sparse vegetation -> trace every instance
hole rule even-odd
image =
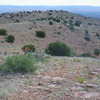
[[[8,35],[5,39],[6,42],[10,43],[14,43],[15,39],[16,38],[12,35]]]
[[[0,36],[4,36],[7,35],[7,31],[4,29],[0,29]]]
[[[43,31],[36,31],[36,36],[40,38],[44,38],[46,35],[47,34]]]
[[[35,50],[35,46],[31,44],[27,45],[26,45],[22,47],[22,51],[23,50],[25,54],[29,52],[34,52]]]
[[[36,63],[36,59],[29,56],[23,55],[19,55],[21,56],[15,56],[7,57],[5,63],[1,65],[0,66],[0,72],[7,73],[29,73],[27,72],[31,73],[30,72],[34,73],[36,71],[37,67],[35,64]]]
[[[73,56],[74,54],[73,50],[68,46],[65,44],[61,42],[53,42],[55,43],[50,43],[47,49],[45,50],[47,54],[49,54],[53,56]]]
[[[100,55],[100,49],[95,49],[94,52],[95,55],[98,56]]]

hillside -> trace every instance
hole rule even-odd
[[[59,10],[60,11],[52,10],[46,11],[35,11],[29,12],[29,11],[14,13],[6,13],[0,14],[0,100],[84,100],[82,99],[89,100],[100,100],[100,59],[98,59],[100,56],[100,20],[91,18],[85,17],[65,11]],[[72,50],[70,47],[76,52],[76,56],[80,56],[82,54],[86,54],[92,56],[96,56],[98,58],[83,57],[66,57],[61,55],[60,57],[57,56],[45,55],[44,51],[48,44],[55,41],[59,41],[63,42],[68,45],[68,47],[62,43],[58,42],[61,45],[55,50],[58,54],[60,52],[62,55],[64,51],[71,56]],[[32,46],[32,52],[36,49],[36,53],[28,54],[23,54],[22,47],[28,44],[34,44],[35,48]],[[98,50],[96,52],[97,55],[94,55],[94,50]],[[25,48],[29,50],[31,48]],[[11,56],[15,54],[17,56]],[[39,33],[38,35],[35,33]],[[39,34],[42,33],[42,37],[41,34]],[[10,38],[7,37],[10,36]],[[99,51],[99,56],[98,54]]]
[[[30,44],[31,43],[35,45],[35,47],[43,50],[47,47],[48,43],[56,41],[61,41],[67,44],[72,47],[76,51],[77,55],[79,55],[83,53],[88,53],[88,52],[93,54],[95,48],[96,49],[100,49],[100,20],[91,18],[84,17],[79,15],[75,14],[65,11],[57,11],[50,10],[46,11],[34,11],[30,12],[28,11],[24,12],[12,13],[8,13],[0,14],[0,29],[6,29],[8,34],[11,34],[15,36],[15,43],[12,44],[4,42],[1,35],[0,50],[2,56],[5,52],[8,54],[16,52],[21,52],[21,47],[26,44]],[[40,38],[36,37],[35,32],[37,31],[42,31],[46,33],[46,37],[44,38]],[[52,24],[49,23],[52,22]]]

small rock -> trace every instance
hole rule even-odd
[[[91,92],[89,93],[85,91],[80,91],[82,92],[75,92],[74,95],[76,97],[85,98],[83,99],[88,99],[95,98],[100,96],[100,93],[95,92]]]
[[[48,87],[53,88],[57,87],[56,86],[55,84],[51,84],[49,85],[48,86]]]
[[[63,81],[64,79],[65,78],[57,77],[53,77],[52,80],[55,81]]]
[[[96,69],[95,68],[95,72],[96,72],[100,73],[100,68]]]
[[[86,87],[89,88],[98,88],[98,85],[92,84],[86,84]]]
[[[82,97],[87,98],[92,98],[99,97],[100,95],[100,93],[92,92],[90,93],[83,94],[85,95]]]
[[[75,86],[71,88],[71,91],[84,91],[85,89],[81,87],[77,86]]]

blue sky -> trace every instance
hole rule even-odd
[[[96,6],[100,6],[100,0],[0,0],[0,5],[85,5]]]

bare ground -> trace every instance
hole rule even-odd
[[[14,75],[0,76],[0,100],[100,100],[100,60],[88,58],[78,58],[56,57],[48,57],[50,58],[46,58],[46,60],[42,62],[37,63],[40,67],[38,71],[35,75],[25,74],[27,75],[19,75],[21,74]]]

